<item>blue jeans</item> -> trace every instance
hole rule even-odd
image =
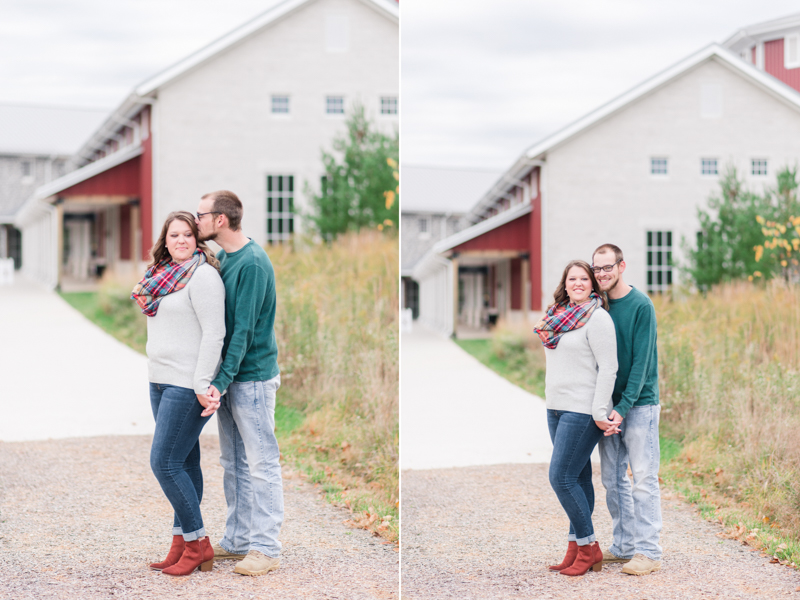
[[[234,382],[230,384],[217,412],[221,453],[220,462],[224,469],[224,491],[228,508],[225,534],[219,545],[229,552],[245,555],[249,550],[256,550],[270,557],[279,557],[281,546],[278,537],[284,516],[284,507],[279,449],[275,433],[275,417],[276,393],[280,385],[280,375],[270,380],[254,382]]]
[[[607,491],[606,498],[613,525],[613,543],[609,550],[618,557],[629,558],[638,553],[654,560],[661,559],[662,551],[659,541],[662,524],[658,475],[660,460],[659,431],[660,405],[648,405],[631,408],[620,426],[620,434],[603,438],[600,444],[602,482]],[[633,486],[627,474],[629,464],[633,477]]]
[[[150,383],[150,395],[151,405],[156,424],[150,455],[151,468],[174,511],[173,535],[183,535],[185,541],[193,541],[206,536],[200,509],[203,491],[203,480],[200,462],[199,434],[210,417],[200,417],[203,408],[198,401],[195,392],[191,389],[165,384]]]
[[[596,540],[591,518],[595,501],[592,477],[591,454],[604,432],[597,427],[591,415],[566,411],[548,409],[547,414],[550,436],[554,446],[549,472],[550,483],[570,521],[568,540],[577,542],[579,546],[588,545]]]

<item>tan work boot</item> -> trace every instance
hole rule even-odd
[[[253,576],[263,575],[278,568],[280,562],[278,558],[269,557],[260,552],[252,549],[247,555],[246,558],[236,565],[234,572],[239,574]]]
[[[248,554],[237,554],[231,553],[226,550],[217,543],[213,543],[212,546],[214,553],[214,560],[241,560],[245,558]]]
[[[661,567],[661,561],[653,560],[641,554],[637,554],[622,568],[622,572],[630,575],[634,575],[638,576],[645,575],[658,571]]]
[[[603,550],[603,564],[618,563],[627,563],[632,559],[628,558],[622,558],[617,556],[608,550]]]

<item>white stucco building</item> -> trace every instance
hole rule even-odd
[[[506,319],[522,319],[548,306],[565,265],[574,258],[590,261],[593,250],[605,242],[621,246],[627,263],[626,282],[651,293],[663,292],[677,281],[673,265],[683,259],[682,241],[694,244],[698,232],[697,211],[718,188],[722,170],[732,165],[752,190],[775,185],[775,174],[783,167],[800,165],[800,37],[800,18],[795,16],[739,32],[723,45],[711,44],[526,150],[466,215],[473,225],[439,242],[414,266],[413,275],[420,285],[420,319],[446,334],[453,334],[459,324],[473,320],[473,307],[478,298]]]
[[[245,203],[243,230],[260,244],[281,243],[303,228],[297,214],[306,202],[305,185],[317,191],[324,171],[319,152],[330,147],[335,136],[344,133],[345,118],[355,105],[360,104],[381,130],[392,135],[398,128],[399,78],[398,4],[393,0],[285,0],[254,19],[139,85],[78,151],[81,168],[38,189],[15,218],[23,233],[24,270],[52,287],[65,277],[88,278],[95,264],[120,272],[139,272],[168,212],[180,209],[194,211],[202,194],[224,188],[234,191]]]

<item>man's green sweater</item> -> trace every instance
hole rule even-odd
[[[656,318],[654,306],[649,297],[633,287],[626,296],[618,299],[609,299],[610,307],[609,311],[616,329],[618,368],[612,399],[616,412],[624,418],[632,406],[657,405],[659,401]]]
[[[263,248],[251,240],[243,248],[230,254],[221,250],[217,256],[220,261],[222,278],[226,293],[225,304],[225,318],[226,332],[222,353],[223,361],[218,374],[212,384],[221,392],[225,391],[232,382],[266,381],[277,376],[280,372],[277,362],[277,347],[274,329],[276,306],[275,276],[272,264]]]

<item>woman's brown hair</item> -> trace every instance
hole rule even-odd
[[[208,264],[209,264],[219,271],[220,269],[219,263],[214,254],[207,246],[204,242],[200,242],[198,236],[198,230],[194,215],[186,211],[174,211],[168,215],[163,226],[160,234],[151,251],[151,261],[147,268],[149,269],[153,266],[165,261],[170,261],[172,258],[166,246],[166,236],[171,223],[176,220],[180,220],[186,223],[190,228],[199,248],[205,253]]]
[[[570,299],[566,291],[566,280],[569,272],[573,267],[577,266],[583,269],[588,275],[591,282],[593,291],[601,298],[601,306],[608,311],[609,306],[606,293],[601,290],[596,278],[589,264],[582,260],[574,260],[569,262],[565,268],[560,281],[554,293],[554,302],[548,308],[562,304],[569,303]]]

